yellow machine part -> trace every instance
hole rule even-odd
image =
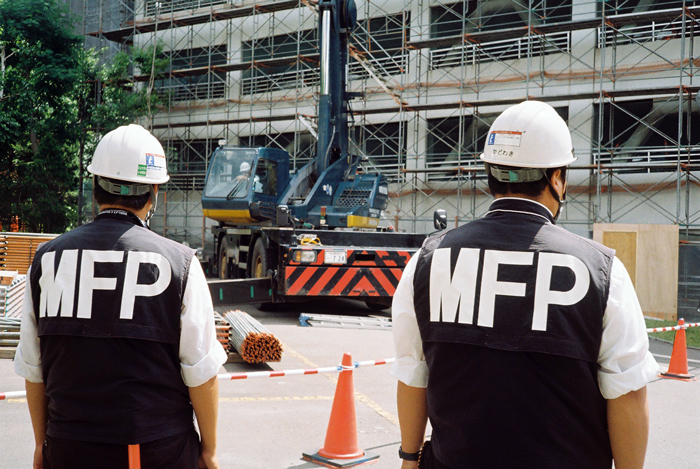
[[[238,223],[250,223],[257,221],[251,217],[249,210],[232,210],[210,209],[203,209],[203,215],[208,218],[221,222]]]
[[[211,209],[203,209],[203,215],[208,218],[221,222],[236,223],[254,223],[259,221],[251,217],[249,210],[233,210]],[[375,218],[351,215],[347,217],[348,227],[367,228],[376,228],[379,224],[379,219]]]
[[[365,217],[361,216],[349,215],[347,218],[347,227],[372,228],[376,228],[379,224],[379,219],[377,218]]]

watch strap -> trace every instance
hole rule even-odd
[[[408,461],[418,461],[420,457],[420,451],[414,453],[410,453],[404,452],[400,445],[399,450],[399,458]]]

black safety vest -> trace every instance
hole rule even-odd
[[[502,199],[494,201],[487,216],[441,235],[426,240],[417,263],[414,281],[414,304],[429,373],[427,392],[433,445],[438,460],[450,468],[611,468],[612,458],[607,430],[606,403],[598,388],[597,364],[614,251],[555,226],[547,208],[525,199]]]
[[[187,388],[180,375],[179,347],[181,306],[193,250],[150,232],[135,215],[118,209],[101,212],[95,220],[40,246],[33,261],[30,277],[34,312],[37,319],[43,372],[49,411],[48,435],[59,438],[120,444],[142,443],[185,431],[192,427],[192,409]]]

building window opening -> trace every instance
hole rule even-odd
[[[156,90],[162,96],[172,101],[182,101],[224,98],[226,89],[226,73],[210,70],[209,66],[227,64],[227,45],[209,46],[211,47],[176,50],[171,52],[170,76],[165,79],[155,81]],[[176,71],[182,72],[177,74],[172,74]],[[189,70],[190,73],[181,73]]]

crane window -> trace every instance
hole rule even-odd
[[[277,162],[261,158],[258,162],[255,175],[254,184],[254,192],[267,195],[277,195]]]
[[[205,189],[205,196],[210,197],[220,197],[229,199],[245,197],[248,193],[250,182],[250,177],[254,164],[255,150],[228,149],[224,149],[216,152],[212,160],[208,178]]]

